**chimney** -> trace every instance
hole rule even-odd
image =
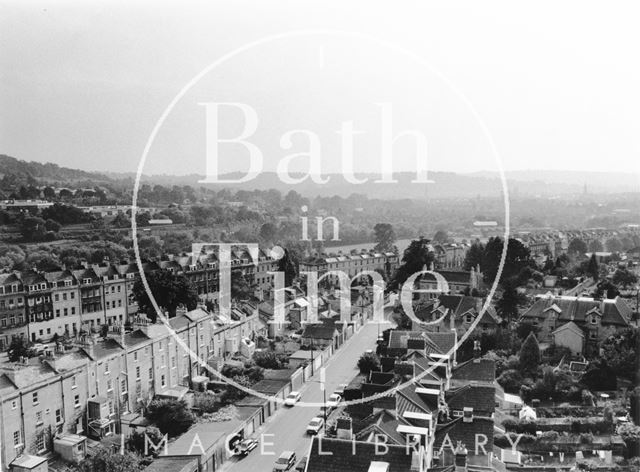
[[[353,435],[352,426],[352,419],[349,417],[339,417],[336,422],[336,426],[337,438],[339,439],[352,440]]]
[[[458,440],[457,445],[454,453],[455,455],[455,471],[460,472],[467,471],[467,456],[468,452],[465,446]]]
[[[473,355],[473,362],[475,363],[479,363],[481,359],[481,353],[482,353],[481,349],[481,345],[479,340],[475,340],[474,342]]]
[[[473,408],[471,407],[464,407],[463,412],[463,422],[465,423],[469,423],[473,422]]]

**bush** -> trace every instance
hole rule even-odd
[[[211,413],[217,411],[219,408],[219,404],[216,399],[215,395],[207,393],[196,393],[194,400],[194,409],[198,409],[200,413]]]
[[[167,434],[171,437],[178,436],[188,430],[195,423],[195,418],[188,408],[185,402],[176,400],[163,399],[151,401],[146,413],[146,417],[159,428],[163,434]]]
[[[509,393],[519,393],[522,383],[523,379],[521,374],[519,370],[514,369],[510,369],[502,372],[497,379],[498,383],[502,386],[505,391]]]
[[[364,353],[359,359],[357,365],[359,369],[362,374],[368,374],[372,371],[381,371],[381,365],[380,361],[378,357],[375,353]]]

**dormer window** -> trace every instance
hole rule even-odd
[[[82,283],[85,284],[89,284],[91,283],[91,279],[89,278],[83,278]]]
[[[597,317],[594,315],[592,315],[591,320],[591,324],[597,324]]]

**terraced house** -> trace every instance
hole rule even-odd
[[[115,335],[102,340],[96,335],[85,334],[74,346],[47,351],[39,358],[23,359],[19,362],[0,364],[0,426],[1,462],[5,467],[22,453],[42,457],[53,450],[54,438],[61,439],[73,434],[84,434],[97,440],[121,431],[120,418],[126,418],[128,412],[138,411],[155,395],[167,398],[181,398],[202,372],[202,366],[212,353],[212,315],[201,309],[179,313],[169,321],[182,343],[177,341],[163,324],[135,323],[132,333]],[[196,355],[196,359],[192,359],[181,343]]]
[[[27,322],[25,314],[25,300],[26,296],[22,281],[15,272],[6,274],[0,274],[0,351],[6,350],[10,344],[13,337],[28,337]]]
[[[614,332],[628,327],[632,316],[632,312],[628,305],[620,298],[600,300],[588,297],[556,296],[547,294],[537,296],[535,303],[521,316],[521,321],[529,323],[539,328],[538,337],[541,342],[554,342],[559,345],[584,352],[592,353],[597,352],[598,343]]]

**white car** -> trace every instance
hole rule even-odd
[[[308,434],[318,434],[321,430],[324,424],[324,422],[323,418],[319,417],[314,417],[309,423],[306,430]]]
[[[326,404],[328,409],[332,409],[336,408],[342,399],[342,398],[339,394],[335,393],[332,393],[327,400]]]
[[[348,385],[349,384],[342,383],[344,384],[339,384],[337,389],[336,389],[334,393],[339,395],[342,397],[343,394],[344,396],[344,392]]]
[[[291,391],[288,396],[285,398],[284,403],[287,406],[294,406],[301,398],[301,393],[297,391]]]

